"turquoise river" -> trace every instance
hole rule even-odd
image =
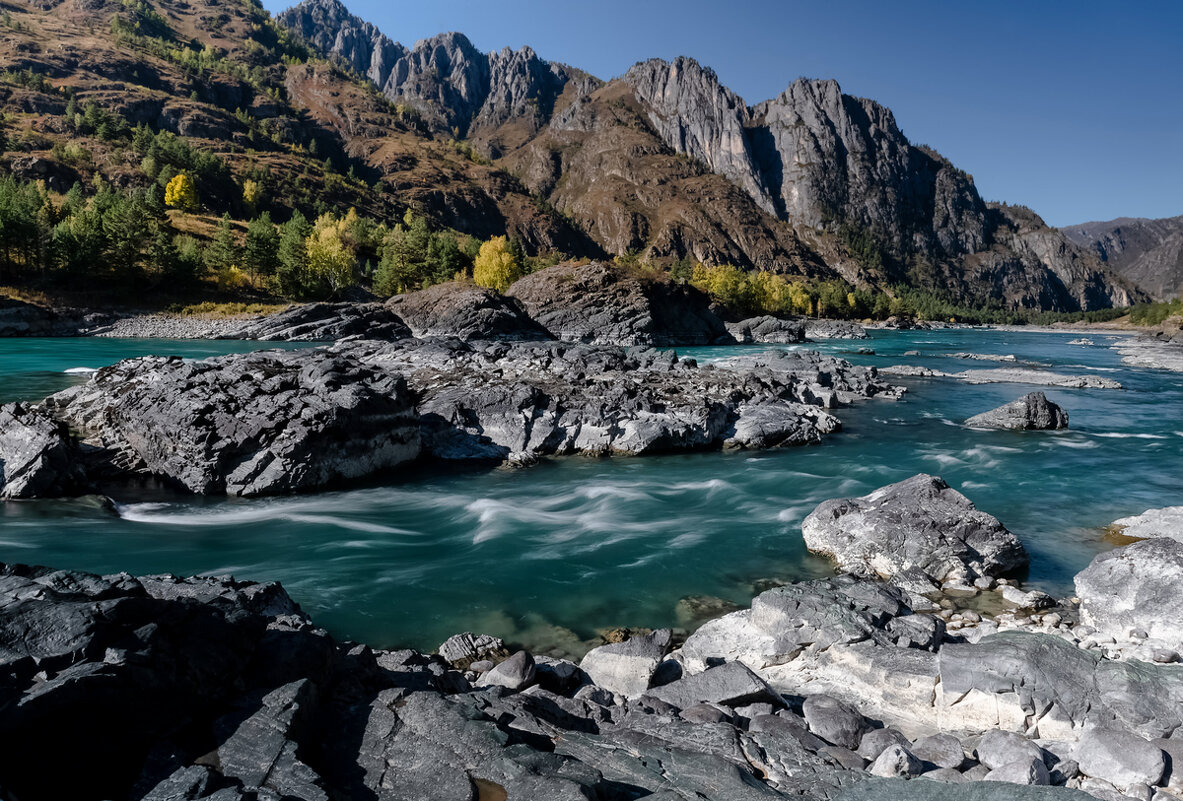
[[[1066,432],[993,432],[967,429],[959,422],[1034,389],[1010,384],[972,385],[950,379],[897,379],[910,390],[901,401],[874,400],[839,411],[845,428],[820,446],[769,451],[603,459],[555,458],[528,470],[419,465],[379,484],[308,496],[244,500],[204,500],[174,495],[116,497],[118,516],[89,499],[0,504],[0,560],[103,572],[215,574],[280,581],[315,620],[339,636],[382,646],[433,648],[446,636],[463,630],[484,631],[554,653],[579,653],[585,640],[604,627],[686,625],[677,603],[686,596],[711,596],[746,605],[757,585],[825,574],[828,564],[805,553],[799,523],[823,499],[861,494],[921,471],[939,474],[1018,534],[1031,553],[1030,584],[1053,593],[1071,593],[1071,577],[1107,545],[1103,526],[1119,517],[1183,501],[1183,375],[1122,366],[1109,335],[1090,333],[1094,346],[1068,344],[1078,333],[953,330],[873,333],[870,342],[809,345],[866,364],[918,363],[944,370],[985,369],[999,365],[950,357],[954,352],[1009,354],[1065,373],[1102,375],[1123,383],[1122,390],[1046,390],[1072,416]],[[85,370],[146,353],[200,357],[261,347],[258,343],[96,339],[0,339],[0,401],[34,400],[87,378]],[[684,350],[703,361],[734,354],[739,348]],[[861,344],[874,348],[877,355],[852,354]]]

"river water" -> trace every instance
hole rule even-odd
[[[845,428],[820,446],[772,451],[604,459],[558,458],[526,470],[416,466],[378,485],[308,496],[246,500],[205,500],[179,496],[116,497],[120,515],[109,514],[91,499],[0,504],[0,561],[36,563],[98,572],[232,574],[240,578],[279,580],[316,621],[338,636],[377,645],[433,648],[458,630],[486,631],[537,649],[578,654],[599,628],[690,624],[681,598],[707,595],[744,605],[764,583],[824,575],[830,567],[804,551],[799,522],[824,499],[861,494],[921,471],[940,475],[1018,534],[1032,555],[1029,583],[1054,594],[1071,593],[1071,577],[1107,546],[1102,527],[1118,517],[1183,502],[1183,375],[1122,366],[1106,335],[1092,335],[1095,346],[1068,344],[1079,334],[954,330],[908,332],[875,331],[868,342],[809,345],[863,364],[919,363],[949,372],[1000,366],[950,357],[955,351],[1010,355],[1066,373],[1101,375],[1122,382],[1124,390],[1045,390],[1072,418],[1067,432],[998,432],[967,429],[960,422],[1036,388],[1010,384],[972,385],[950,379],[894,379],[910,389],[901,401],[873,400],[839,411]],[[198,357],[258,348],[258,343],[89,339],[0,339],[0,401],[33,400],[87,377],[82,371],[146,352]],[[698,348],[681,351],[705,361],[736,354],[741,348]],[[875,348],[876,355],[853,354],[860,345]]]

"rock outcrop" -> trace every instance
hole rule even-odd
[[[343,303],[313,303],[294,306],[279,313],[251,321],[227,334],[223,338],[271,341],[336,341],[349,338],[359,338],[395,340],[410,336],[411,331],[394,311],[382,303]]]
[[[24,404],[15,403],[0,406],[0,500],[56,496],[70,493],[84,486],[84,477],[78,461],[76,449],[64,425],[40,410]]]
[[[310,490],[390,469],[419,455],[418,419],[403,378],[368,367],[347,356],[323,351],[274,351],[188,362],[178,358],[148,357],[124,361],[96,372],[90,381],[51,397],[45,406],[104,454],[105,470],[125,475],[132,471],[158,476],[197,494],[256,495]]]
[[[736,341],[742,344],[788,344],[799,343],[805,341],[806,323],[800,320],[789,320],[765,315],[732,323],[726,323],[726,327]]]
[[[831,500],[824,502],[802,522],[802,531],[809,550],[831,557],[841,570],[855,574],[891,579],[909,571],[918,571],[936,586],[947,584],[966,586],[980,579],[995,579],[1025,568],[1028,556],[1019,540],[994,517],[977,509],[970,500],[937,477],[920,474],[860,498]]]
[[[409,328],[414,337],[453,337],[465,340],[493,340],[520,341],[553,339],[552,335],[528,315],[517,300],[471,284],[453,282],[437,285],[420,291],[392,297],[386,304]]]
[[[1183,505],[1149,510],[1139,515],[1119,519],[1110,524],[1109,528],[1125,537],[1133,539],[1149,539],[1165,537],[1183,541]]]
[[[976,415],[966,420],[966,425],[973,427],[1018,430],[1050,430],[1068,428],[1068,414],[1058,405],[1048,400],[1043,392],[1034,392],[988,412]]]
[[[1112,379],[1091,375],[1067,375],[1045,370],[1018,367],[1014,368],[997,368],[968,370],[955,373],[945,372],[931,368],[912,365],[890,365],[878,369],[882,374],[899,376],[952,378],[972,384],[1011,383],[1074,389],[1123,389],[1122,384]]]
[[[810,339],[867,339],[869,334],[858,324],[846,321],[819,319],[806,319],[805,324],[805,334]]]
[[[0,295],[0,337],[47,337],[78,336],[81,330],[99,325],[111,319],[109,314],[91,313],[73,309],[53,309]]]
[[[894,393],[894,388],[876,381],[872,370],[812,353],[776,355],[734,367],[703,367],[665,352],[554,342],[518,343],[463,343],[457,340],[407,340],[390,344],[370,343],[344,344],[337,349],[377,368],[405,376],[416,393],[423,426],[424,452],[435,458],[503,460],[565,454],[635,454],[723,447],[762,448],[815,442],[838,427],[838,420],[824,410],[840,402],[838,388],[849,388],[843,399]]]
[[[666,346],[703,345],[735,342],[722,321],[710,310],[708,298],[696,289],[642,276],[630,276],[608,263],[561,264],[524,277],[512,285],[507,294],[521,302],[530,316],[560,340],[598,344]]]

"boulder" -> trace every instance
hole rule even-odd
[[[492,290],[464,282],[448,282],[415,292],[392,297],[385,305],[408,326],[415,337],[455,337],[462,340],[499,340],[503,341],[548,340],[554,338],[546,329],[528,316],[520,301],[500,294]]]
[[[478,686],[484,687],[493,686],[503,687],[514,692],[523,690],[534,682],[536,675],[536,668],[535,661],[531,654],[525,651],[519,651],[514,654],[483,674],[478,682]]]
[[[829,500],[819,505],[801,524],[808,550],[831,557],[840,569],[858,575],[890,578],[908,569],[918,568],[937,583],[971,584],[978,577],[993,578],[1015,572],[1027,565],[1027,555],[1020,541],[994,517],[976,509],[970,501],[938,477],[922,474],[885,487],[860,498]]]
[[[78,461],[75,447],[65,426],[41,410],[24,404],[14,403],[0,406],[0,500],[59,496],[76,491],[82,487],[84,478],[83,471]]]
[[[509,654],[502,639],[486,634],[475,634],[467,632],[451,636],[437,648],[437,653],[455,668],[461,670],[467,669],[474,663],[482,660],[507,658]]]
[[[1175,648],[1183,647],[1183,599],[1178,590],[1183,584],[1183,541],[1167,538],[1145,540],[1100,554],[1075,577],[1076,594],[1080,600],[1081,619],[1087,624],[1121,641],[1128,640],[1132,630],[1144,630],[1152,639],[1166,642]]]
[[[984,765],[992,770],[1002,766],[1031,759],[1045,760],[1045,752],[1037,745],[1018,733],[1006,731],[994,730],[985,733],[978,742],[975,751],[977,759]]]
[[[858,749],[864,736],[871,728],[865,718],[854,708],[828,695],[813,695],[806,698],[803,704],[803,714],[811,732],[831,744],[853,750]]]
[[[318,351],[262,352],[194,361],[177,358],[148,357],[128,360],[98,371],[89,382],[51,397],[45,404],[50,412],[82,434],[86,442],[102,449],[114,469],[157,475],[196,494],[259,495],[314,490],[341,481],[365,477],[410,461],[419,454],[419,422],[407,384],[401,377],[375,369],[345,355]]]
[[[735,342],[723,323],[710,309],[709,299],[697,289],[641,275],[635,275],[613,265],[594,262],[586,264],[564,263],[526,276],[512,285],[506,293],[521,302],[530,316],[557,338],[565,341],[601,344],[662,346],[725,344]]]
[[[790,344],[803,342],[805,338],[805,323],[800,320],[787,320],[767,315],[751,318],[735,323],[727,323],[726,328],[739,343],[746,344]]]
[[[1033,392],[1023,397],[992,410],[972,417],[966,420],[966,425],[971,427],[1019,430],[1045,430],[1068,428],[1068,414],[1058,405],[1048,400],[1043,392]]]
[[[1157,745],[1127,731],[1098,728],[1091,728],[1083,734],[1073,752],[1073,758],[1078,763],[1080,772],[1087,776],[1106,781],[1122,789],[1138,784],[1154,786],[1161,782],[1167,767],[1166,755]]]
[[[659,630],[648,635],[635,637],[620,643],[613,643],[591,649],[582,659],[580,667],[596,685],[631,699],[644,695],[649,688],[653,676],[669,648],[670,632],[666,630]]]
[[[783,706],[784,701],[772,688],[742,663],[730,662],[693,675],[687,676],[663,686],[649,690],[647,695],[682,709],[701,703],[719,704],[734,707],[761,702],[766,702],[778,707]]]
[[[867,339],[868,335],[863,327],[853,322],[822,319],[806,319],[805,324],[805,336],[810,339]]]
[[[910,749],[914,756],[923,761],[937,766],[943,769],[960,769],[965,762],[965,755],[964,748],[959,740],[951,734],[939,733],[919,738],[911,744]]]
[[[864,734],[857,749],[858,755],[868,760],[874,760],[888,747],[892,745],[899,745],[907,747],[911,744],[904,735],[894,728],[873,729]]]
[[[1037,785],[1044,786],[1050,784],[1050,775],[1044,762],[1036,758],[1025,758],[1005,763],[991,769],[984,777],[982,781],[993,782],[1001,782],[1020,785]]]
[[[411,331],[395,313],[383,303],[325,303],[321,302],[293,306],[276,314],[251,321],[225,335],[224,338],[275,341],[336,341],[349,338],[395,340],[411,336]]]
[[[908,778],[919,775],[922,770],[922,763],[914,757],[904,745],[894,744],[887,747],[873,762],[868,768],[868,772],[873,776],[885,778]]]

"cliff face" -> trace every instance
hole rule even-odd
[[[1066,228],[1062,231],[1073,243],[1094,253],[1111,269],[1142,287],[1156,300],[1171,300],[1183,294],[1183,216],[1163,219],[1121,218],[1106,222],[1091,222]]]
[[[404,49],[347,12],[338,0],[307,0],[279,18],[324,52],[338,56],[372,79],[389,99],[412,107],[437,131],[468,139],[478,150],[501,163],[608,252],[729,262],[785,273],[842,276],[856,283],[887,286],[902,282],[950,293],[966,301],[1002,300],[1005,304],[1067,310],[1095,308],[1145,298],[1131,283],[1108,270],[1101,255],[1082,250],[1027,210],[987,205],[968,176],[936,152],[908,142],[890,110],[872,101],[845,95],[835,81],[797,80],[776,98],[752,106],[720,83],[714,72],[689,59],[643,61],[608,85],[572,68],[542,60],[530,49],[481,54],[461,34],[444,34]]]

